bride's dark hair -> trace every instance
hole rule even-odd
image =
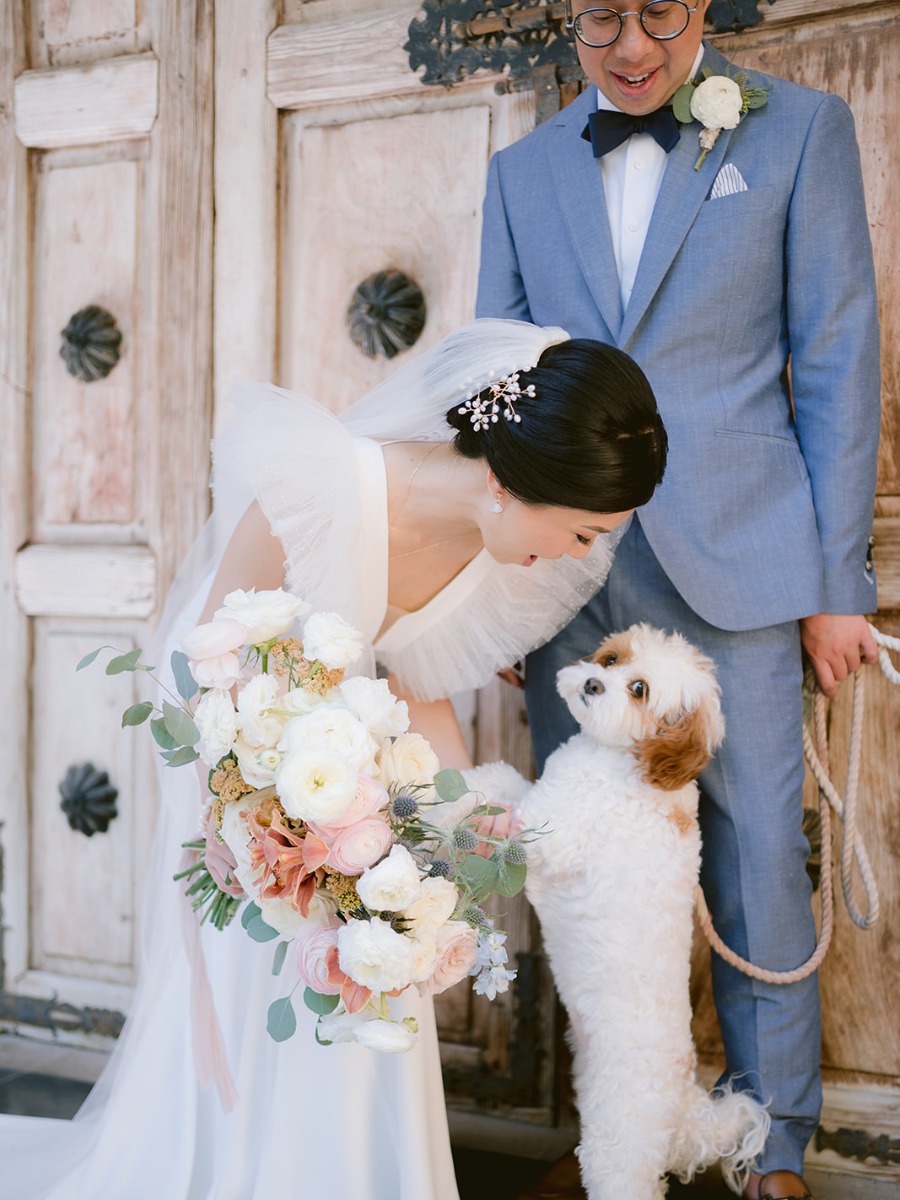
[[[504,489],[521,502],[616,514],[648,502],[665,471],[668,441],[652,390],[644,373],[628,355],[607,344],[588,339],[573,339],[547,347],[534,368],[519,371],[519,385],[523,390],[533,384],[535,395],[514,400],[521,422],[505,420],[503,399],[499,404],[499,419],[477,430],[469,412],[461,413],[458,405],[447,413],[447,421],[456,431],[452,445],[464,457],[485,460]],[[483,390],[479,398],[490,400],[490,389]]]

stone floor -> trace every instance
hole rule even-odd
[[[90,1091],[91,1083],[85,1080],[84,1052],[73,1052],[71,1064],[62,1051],[46,1047],[41,1054],[34,1045],[24,1052],[22,1039],[0,1037],[0,1112],[70,1118]],[[546,1171],[548,1164],[542,1161],[456,1146],[454,1156],[461,1200],[514,1200],[518,1191],[534,1184]],[[900,1192],[893,1184],[875,1184],[870,1180],[854,1180],[845,1175],[837,1176],[808,1172],[808,1180],[819,1200],[898,1200]],[[689,1187],[672,1182],[668,1200],[724,1200],[731,1195],[711,1173]],[[47,1073],[47,1063],[59,1064],[68,1075]],[[99,1061],[87,1069],[95,1077],[103,1056],[87,1054]]]

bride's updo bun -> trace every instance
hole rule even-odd
[[[457,404],[445,416],[454,431],[453,446],[464,458],[484,459],[506,492],[526,503],[565,507],[600,513],[623,512],[647,503],[664,474],[668,440],[649,381],[630,356],[607,344],[588,339],[571,339],[545,348],[535,368],[521,370],[488,386],[461,405]]]

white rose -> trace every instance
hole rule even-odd
[[[275,774],[275,785],[286,813],[293,818],[325,824],[343,815],[354,801],[357,785],[357,773],[350,763],[340,756],[328,751],[311,749],[287,752]]]
[[[197,626],[185,635],[182,641],[182,648],[188,657],[190,671],[199,687],[228,690],[241,679],[241,666],[236,650],[242,647],[246,640],[246,630],[239,622],[231,620],[217,620]]]
[[[343,668],[356,661],[362,653],[364,642],[362,634],[336,613],[314,613],[307,619],[303,633],[304,655],[310,660],[320,660],[327,669]]]
[[[414,958],[412,979],[414,983],[423,983],[431,979],[437,959],[437,941],[434,933],[426,931],[422,936],[416,930],[408,935],[414,948]]]
[[[392,785],[402,787],[412,784],[430,785],[436,772],[440,769],[439,760],[427,740],[419,734],[407,732],[383,743],[377,755],[377,776],[388,790]],[[430,798],[430,793],[422,793],[420,798],[426,800]]]
[[[266,674],[256,674],[246,683],[237,696],[237,709],[241,736],[248,745],[259,747],[275,746],[281,736],[285,722],[285,718],[269,715],[268,710],[276,704],[279,682],[276,677]]]
[[[341,969],[357,983],[377,993],[404,988],[411,982],[414,966],[414,946],[409,938],[394,931],[389,923],[374,917],[369,920],[350,920],[338,933],[339,962]]]
[[[233,703],[228,692],[220,689],[213,689],[206,692],[201,696],[194,714],[194,721],[201,736],[196,748],[203,762],[210,766],[215,766],[219,760],[232,750],[237,733],[237,719]]]
[[[256,645],[273,640],[290,629],[296,619],[309,611],[309,605],[281,589],[257,591],[253,588],[248,591],[238,589],[226,595],[222,607],[215,614],[216,618],[230,618],[241,623],[245,630],[245,640],[248,644]]]
[[[338,755],[354,768],[357,773],[372,774],[377,745],[364,725],[347,709],[335,705],[325,704],[316,707],[312,712],[291,718],[284,727],[278,746],[284,753],[314,749]]]
[[[437,959],[428,990],[433,995],[439,994],[460,981],[469,974],[476,961],[477,954],[478,932],[464,921],[449,921],[437,932]]]
[[[690,103],[690,110],[693,117],[708,129],[733,129],[739,124],[743,102],[739,85],[733,79],[723,76],[713,76],[705,80],[694,89]]]
[[[447,879],[439,877],[429,877],[421,881],[419,896],[403,912],[403,917],[413,923],[412,934],[419,939],[427,933],[436,933],[439,927],[449,920],[456,908],[458,901],[458,892],[456,886]]]
[[[375,1018],[361,1023],[355,1027],[356,1041],[369,1049],[384,1053],[405,1053],[414,1046],[416,1041],[416,1033],[404,1023]]]
[[[380,862],[366,870],[357,882],[357,892],[364,904],[372,911],[403,912],[417,899],[421,891],[421,885],[418,867],[407,849],[399,845],[394,845],[389,855]]]
[[[386,679],[374,679],[364,676],[356,676],[343,681],[340,687],[342,698],[352,712],[366,725],[373,737],[379,741],[405,732],[409,725],[408,704],[393,697]]]
[[[238,733],[232,748],[237,760],[242,777],[251,787],[260,788],[271,785],[274,781],[276,771],[282,760],[282,754],[275,748],[251,746]]]

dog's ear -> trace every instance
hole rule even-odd
[[[721,740],[721,719],[717,712],[711,711],[704,701],[698,707],[684,714],[675,723],[659,725],[654,733],[636,743],[633,752],[640,766],[644,781],[652,787],[665,791],[676,791],[696,778],[708,763],[715,747]]]

